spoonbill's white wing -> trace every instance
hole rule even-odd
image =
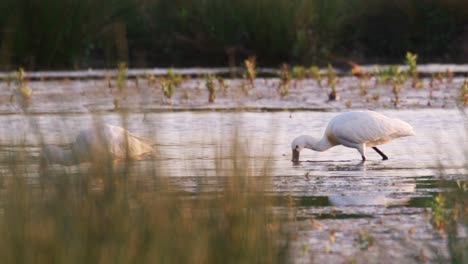
[[[365,143],[369,146],[373,146],[385,143],[399,137],[414,135],[412,127],[404,121],[387,117],[378,113],[370,111],[364,111],[360,112],[352,112],[341,114],[330,121],[326,131],[327,137],[332,136],[335,141],[342,144],[345,142],[359,144]]]

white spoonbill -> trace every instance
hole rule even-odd
[[[153,149],[151,145],[143,139],[136,136],[121,127],[105,124],[97,124],[91,128],[80,131],[70,149],[63,149],[54,145],[47,145],[42,149],[41,158],[41,166],[54,163],[68,166],[78,164],[84,162],[96,162],[108,160],[137,160],[143,158],[144,156],[152,153]]]
[[[322,139],[317,140],[307,135],[302,135],[294,139],[291,144],[292,150],[292,162],[299,162],[299,155],[302,149],[306,148],[318,151],[325,151],[332,147],[339,145],[357,149],[360,153],[364,162],[366,159],[366,147],[372,147],[385,161],[389,158],[375,146],[386,143],[397,138],[415,135],[412,127],[407,123],[401,120],[387,117],[379,113],[372,111],[357,111],[353,112],[348,112],[340,114],[333,118],[328,124]]]

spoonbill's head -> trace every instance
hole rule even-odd
[[[293,140],[291,144],[292,154],[292,161],[294,162],[298,162],[300,153],[305,146],[306,142],[306,140],[304,136],[299,136]]]

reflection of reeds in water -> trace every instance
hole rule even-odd
[[[156,164],[150,175],[134,175],[129,164],[121,164],[123,169],[104,162],[99,165],[94,165],[81,175],[72,175],[69,170],[56,169],[41,177],[39,186],[28,185],[23,163],[11,160],[8,173],[11,177],[1,177],[0,222],[0,255],[3,263],[227,263],[281,263],[284,251],[280,244],[278,222],[267,208],[272,201],[264,195],[269,183],[268,164],[265,164],[265,173],[260,177],[252,177],[252,168],[245,152],[234,138],[230,154],[218,154],[214,162],[221,190],[208,194],[201,189],[189,194],[180,187],[170,183],[170,175],[163,175],[164,169]]]

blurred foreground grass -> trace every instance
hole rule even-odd
[[[40,178],[40,184],[30,184],[21,164],[12,159],[9,166],[9,177],[2,176],[0,183],[0,253],[1,263],[284,263],[287,247],[277,217],[271,213],[271,199],[264,193],[270,182],[267,161],[261,176],[251,177],[252,169],[246,154],[234,136],[228,151],[220,151],[214,162],[221,188],[216,191],[199,190],[195,192],[189,192],[170,183],[168,175],[163,174],[164,169],[155,161],[151,175],[144,175],[144,180],[153,179],[150,183],[137,178],[128,164],[120,166],[93,165],[80,176],[59,168],[51,170]]]
[[[464,263],[468,263],[468,236],[466,232],[468,231],[468,175],[461,175],[461,180],[457,180],[456,182],[444,182],[439,184],[441,188],[447,190],[433,197],[431,206],[432,212],[431,222],[436,229],[446,234],[448,239],[448,247],[450,254],[450,262],[459,264]],[[468,112],[464,109],[460,109],[460,113],[464,116],[464,124],[468,129]],[[444,167],[440,167],[440,174],[444,176],[449,176]],[[464,152],[465,160],[468,160],[468,149],[465,147]],[[465,166],[466,170],[468,170],[468,162]],[[463,143],[460,147],[464,147]],[[468,135],[468,130],[465,131]]]

